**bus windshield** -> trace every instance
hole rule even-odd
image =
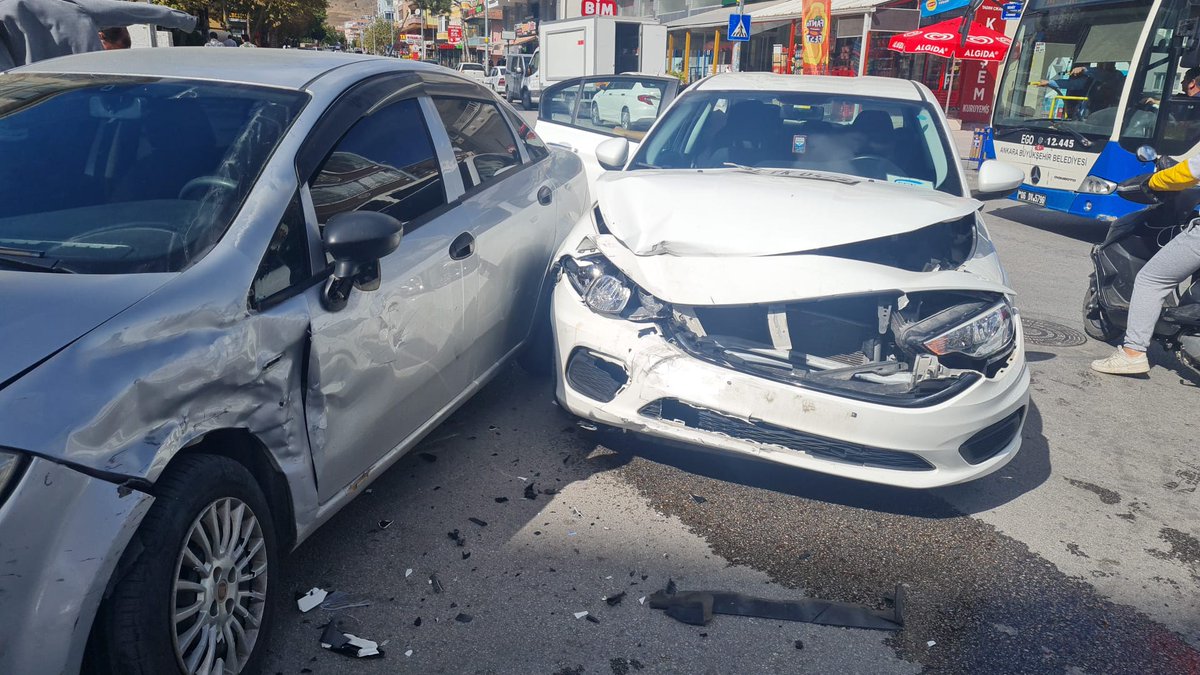
[[[1004,128],[1022,127],[1032,130],[1052,128],[1098,139],[1110,137],[1119,116],[1118,104],[1152,3],[1066,2],[1059,0],[1032,0],[1028,3],[1007,59],[995,108],[994,125],[1000,134]]]

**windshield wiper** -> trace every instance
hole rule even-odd
[[[847,174],[802,168],[776,167],[755,167],[724,161],[723,166],[759,174],[772,175],[787,175],[795,177],[853,185],[867,179]]]
[[[1043,127],[1037,127],[1023,126],[1013,127],[994,134],[994,138],[1001,138],[1021,133],[1034,132],[1048,130],[1065,133],[1071,136],[1081,143],[1085,147],[1090,147],[1094,142],[1073,128],[1051,124]],[[1060,122],[1052,118],[1035,118],[1027,121],[1030,122]]]
[[[6,267],[10,269],[55,273],[76,273],[71,269],[61,266],[61,261],[57,259],[46,259],[44,252],[26,249],[4,247],[0,247],[0,267]]]

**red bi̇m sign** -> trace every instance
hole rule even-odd
[[[617,5],[616,0],[582,0],[581,7],[581,16],[591,16],[595,15],[602,16],[616,16],[617,12]]]

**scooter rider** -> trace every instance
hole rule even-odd
[[[1200,269],[1200,227],[1198,218],[1185,225],[1183,230],[1149,260],[1137,275],[1130,302],[1124,343],[1109,357],[1091,362],[1091,369],[1108,374],[1140,374],[1150,372],[1146,354],[1165,299],[1179,284]],[[1158,171],[1152,175],[1147,184],[1148,189],[1157,192],[1180,191],[1200,184],[1200,154],[1172,167]]]

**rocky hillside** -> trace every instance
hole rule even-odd
[[[376,10],[376,2],[372,0],[328,0],[327,16],[330,24],[340,28],[344,22],[365,15],[373,15]]]

